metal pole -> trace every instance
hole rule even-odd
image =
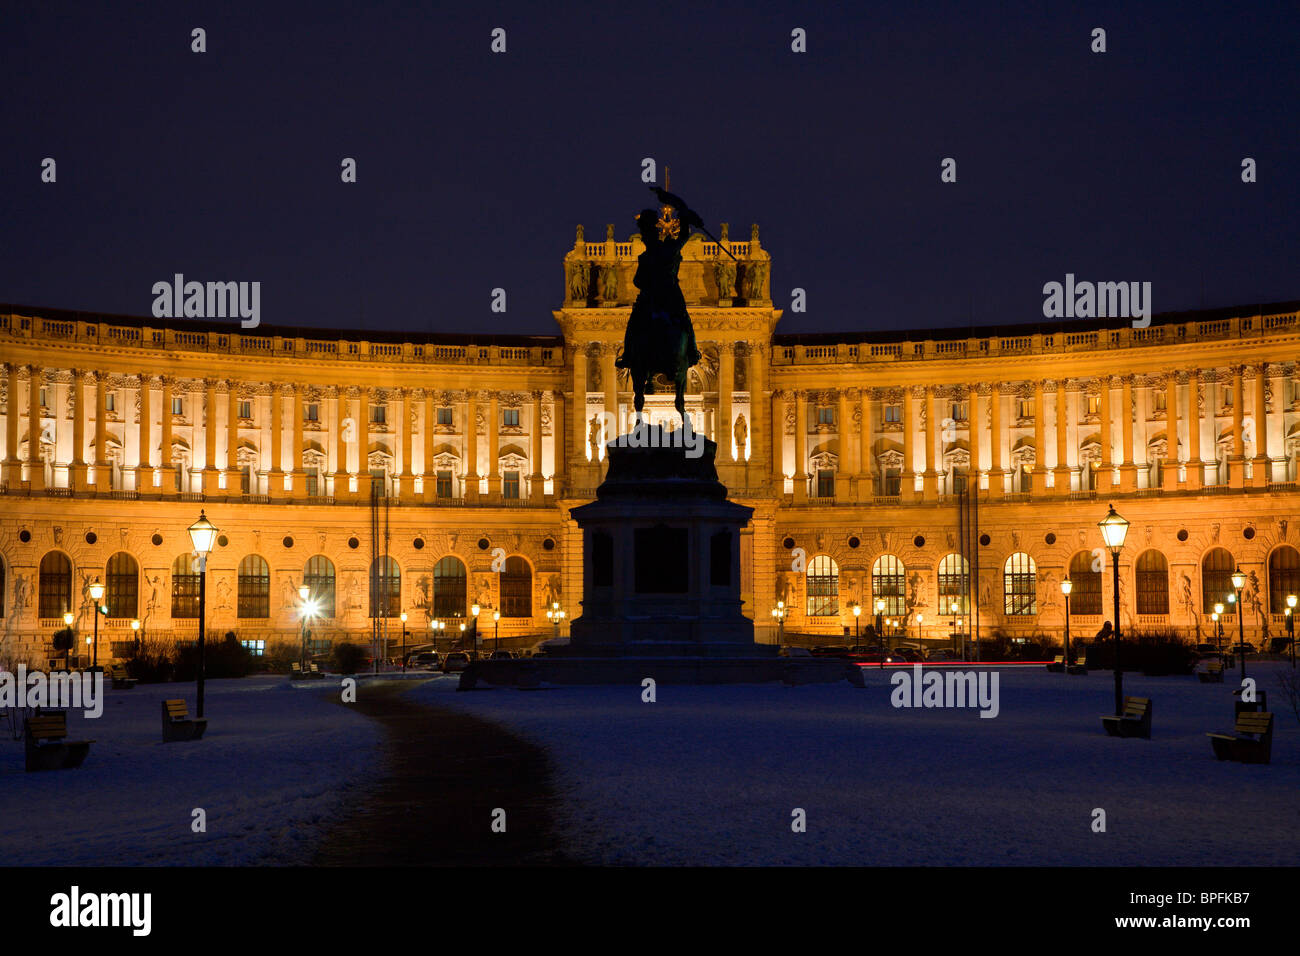
[[[1064,659],[1067,671],[1069,667],[1073,662],[1070,651],[1070,620],[1069,603],[1070,599],[1069,594],[1064,594],[1065,606],[1065,657]]]
[[[1240,675],[1243,681],[1246,677],[1245,662],[1244,621],[1244,610],[1242,606],[1240,589],[1235,589],[1236,593],[1236,608],[1239,625],[1239,641]]]
[[[1120,619],[1118,550],[1112,550],[1113,566],[1113,608],[1115,621],[1114,632],[1114,640],[1115,646],[1113,667],[1114,672],[1115,714],[1121,717],[1123,713],[1123,679],[1120,655],[1120,640],[1121,634]]]
[[[206,586],[206,564],[207,558],[206,554],[200,556],[199,563],[200,578],[199,593],[199,616],[198,659],[196,681],[196,717],[204,717],[205,647],[205,608]]]
[[[92,651],[92,672],[97,666],[98,636],[98,622],[100,614],[99,605],[99,600],[94,600],[94,641]]]

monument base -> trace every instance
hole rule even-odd
[[[458,690],[473,690],[483,685],[535,689],[548,685],[596,685],[609,684],[640,686],[647,677],[659,684],[731,684],[781,682],[790,685],[846,681],[857,686],[863,686],[863,676],[858,665],[835,659],[805,659],[738,657],[666,656],[552,657],[548,657],[475,662],[461,674]]]

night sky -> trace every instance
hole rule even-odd
[[[792,287],[807,289],[808,312],[783,317],[780,333],[1042,322],[1042,285],[1073,272],[1082,280],[1152,281],[1155,312],[1300,299],[1300,123],[1300,3],[1060,3],[835,5],[821,13],[797,3],[574,4],[218,3],[66,4],[8,2],[0,13],[0,302],[148,315],[153,283],[183,272],[188,279],[262,282],[262,324],[452,332],[553,333],[563,294],[562,259],[580,222],[595,241],[613,221],[620,240],[634,233],[633,214],[653,200],[639,176],[642,157],[653,156],[712,228],[725,219],[739,240],[756,220],[773,259],[773,301],[788,308]],[[339,181],[343,156],[358,160],[358,183]],[[508,53],[490,53],[491,29],[505,27]],[[942,158],[957,159],[957,184],[940,183]],[[57,159],[57,184],[40,182],[42,158]],[[1092,28],[1106,29],[1108,53],[1090,53]],[[508,313],[490,311],[491,289],[507,289]],[[1258,183],[1241,182],[1242,158],[1258,161]],[[808,53],[790,52],[793,28],[807,30]],[[207,53],[190,52],[193,27],[207,30]]]

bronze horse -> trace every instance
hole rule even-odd
[[[675,384],[675,407],[685,420],[684,397],[688,372],[700,359],[693,328],[678,282],[678,271],[681,261],[681,249],[689,238],[691,226],[702,226],[700,218],[675,197],[671,197],[678,210],[679,234],[659,236],[657,212],[645,209],[636,218],[646,249],[640,255],[633,281],[639,291],[626,329],[623,350],[615,365],[629,371],[635,395],[634,405],[639,421],[644,405],[644,395],[654,391],[653,378],[662,373]]]

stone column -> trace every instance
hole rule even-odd
[[[1123,461],[1120,466],[1121,474],[1120,489],[1124,492],[1130,492],[1136,489],[1136,466],[1134,460],[1134,432],[1133,423],[1134,411],[1133,388],[1133,374],[1122,376],[1121,399],[1121,416]]]
[[[1031,491],[1037,498],[1046,494],[1046,478],[1047,468],[1044,403],[1044,383],[1040,380],[1033,383],[1035,458],[1034,467],[1031,478]]]
[[[784,392],[775,388],[772,393],[772,426],[770,430],[772,472],[772,480],[775,486],[773,492],[778,496],[784,495],[784,483],[785,479],[784,466],[785,405]],[[751,446],[757,442],[758,436],[751,440]]]
[[[1198,489],[1202,487],[1204,478],[1204,469],[1201,457],[1201,417],[1199,401],[1200,387],[1200,369],[1192,369],[1188,376],[1188,406],[1187,415],[1189,440],[1188,449],[1187,488]]]
[[[875,488],[876,470],[872,447],[874,442],[872,426],[873,406],[872,390],[868,388],[862,388],[859,393],[860,425],[858,449],[859,455],[858,501],[871,501],[876,492]]]
[[[903,395],[903,424],[904,458],[900,486],[900,500],[904,502],[916,501],[914,461],[915,398],[910,387],[904,387],[902,391]]]
[[[978,496],[980,489],[981,459],[983,439],[984,419],[983,397],[980,391],[981,386],[969,385],[967,391],[969,410],[969,442],[970,462],[968,478],[968,488],[971,495]]]
[[[719,420],[715,429],[714,439],[718,446],[719,463],[729,463],[743,458],[744,452],[743,447],[732,451],[734,439],[732,431],[732,394],[735,378],[734,374],[735,342],[719,342],[718,346],[719,354],[719,368],[717,384],[718,396]]]
[[[552,419],[553,471],[552,480],[553,494],[557,499],[564,494],[565,466],[566,457],[565,450],[566,441],[565,420],[565,397],[562,391],[556,390],[551,393],[552,403]]]
[[[794,497],[795,502],[806,501],[808,496],[807,465],[808,396],[806,391],[798,390],[794,393],[796,405]]]
[[[1068,496],[1071,490],[1070,483],[1071,470],[1069,460],[1068,433],[1068,411],[1069,407],[1065,379],[1057,380],[1056,395],[1056,430],[1055,443],[1056,463],[1054,471],[1054,491],[1059,496]]]
[[[358,443],[357,492],[358,501],[370,502],[372,482],[369,463],[370,427],[370,400],[371,390],[367,385],[359,388],[358,399],[357,429]]]
[[[471,390],[467,395],[464,424],[465,464],[465,500],[477,501],[479,496],[478,452],[477,435],[477,394]]]
[[[412,440],[411,403],[411,391],[403,388],[396,390],[400,398],[401,460],[398,482],[398,497],[404,501],[412,501],[414,492],[414,477],[417,470],[413,467],[412,454],[413,444]]]
[[[19,416],[18,365],[14,363],[5,363],[7,386],[6,429],[6,448],[4,474],[6,482],[16,486],[21,478],[21,464],[18,456],[19,442]]]
[[[991,498],[1002,498],[1005,494],[1005,473],[1002,463],[1002,398],[999,384],[995,382],[990,387],[990,464],[989,481]]]
[[[1170,371],[1165,377],[1166,397],[1165,422],[1166,440],[1166,450],[1163,481],[1166,488],[1178,488],[1178,470],[1180,458],[1178,450],[1178,415],[1177,404],[1178,384],[1176,372]]]
[[[96,393],[95,465],[95,487],[97,492],[110,491],[111,481],[109,470],[110,465],[107,459],[107,435],[106,400],[107,374],[98,371],[95,375]]]
[[[616,346],[612,343],[603,343],[601,347],[601,379],[605,397],[604,408],[612,423],[612,433],[608,432],[603,435],[602,441],[606,443],[614,440],[621,431],[621,423],[619,419],[617,370],[615,366],[615,352]]]
[[[1261,488],[1266,487],[1271,477],[1271,464],[1268,451],[1268,421],[1266,395],[1268,366],[1266,362],[1255,366],[1254,412],[1255,428],[1255,456],[1253,464],[1252,486]]]
[[[923,474],[923,499],[929,501],[938,500],[936,460],[936,406],[933,386],[925,386],[924,393],[926,419],[924,431],[925,449],[925,470]]]
[[[588,356],[583,348],[575,347],[573,351],[573,419],[572,424],[574,445],[573,449],[574,465],[580,468],[587,460],[587,424],[586,409]]]
[[[542,402],[544,394],[541,390],[535,390],[531,393],[533,399],[530,414],[530,436],[529,451],[530,463],[529,498],[534,502],[541,502],[544,498],[544,485],[542,453]]]
[[[422,434],[422,452],[424,460],[422,497],[425,502],[430,502],[436,499],[436,470],[435,466],[436,430],[436,416],[435,397],[432,389],[425,389]]]
[[[751,487],[761,487],[764,483],[762,479],[765,466],[763,461],[767,435],[785,431],[783,423],[767,422],[769,407],[767,397],[767,364],[768,344],[751,342],[748,347],[749,370],[747,381],[750,398],[749,444],[751,453],[748,483]]]
[[[293,420],[293,436],[290,450],[291,498],[302,499],[306,497],[306,476],[303,463],[304,443],[304,403],[304,385],[294,384],[293,389],[292,416]],[[318,476],[317,495],[323,495],[325,491],[320,487],[323,476]]]
[[[28,434],[28,478],[30,486],[33,491],[43,490],[45,486],[44,467],[40,457],[41,417],[40,393],[42,373],[41,368],[35,365],[28,365],[28,397],[27,412]]]
[[[239,419],[238,412],[238,387],[236,382],[232,380],[227,382],[227,428],[226,451],[226,495],[232,496],[241,494],[237,455]],[[250,486],[250,492],[255,493],[257,489]]]
[[[174,394],[174,379],[166,375],[162,379],[160,456],[161,478],[161,491],[164,496],[176,493],[178,489],[173,459],[173,415],[172,410]]]
[[[1113,472],[1114,460],[1112,452],[1111,415],[1111,387],[1110,376],[1102,375],[1099,379],[1100,454],[1100,473],[1097,491],[1111,490],[1113,484]]]
[[[488,493],[491,500],[500,500],[502,491],[499,461],[499,444],[500,422],[499,399],[497,390],[493,390],[489,393],[488,404],[487,424],[488,436]]]
[[[350,484],[348,468],[348,450],[344,435],[344,421],[349,417],[350,407],[350,400],[344,387],[340,386],[336,388],[335,403],[335,467],[334,496],[338,499],[346,499],[350,492]]]
[[[850,390],[853,398],[857,397],[857,389],[840,388],[838,395],[838,406],[836,418],[840,449],[838,463],[843,478],[837,477],[836,486],[836,499],[843,500],[852,500],[856,479],[856,465],[858,456],[850,441],[853,430],[852,414],[850,406]]]
[[[1232,368],[1233,422],[1233,453],[1229,463],[1230,485],[1234,488],[1243,488],[1245,484],[1244,473],[1244,464],[1245,460],[1243,423],[1245,400],[1243,384],[1243,366],[1237,365]]]
[[[283,399],[282,388],[279,383],[272,383],[270,399],[271,409],[271,466],[268,481],[268,494],[272,497],[284,497],[283,463]]]
[[[153,494],[152,438],[151,385],[150,376],[141,374],[139,378],[140,406],[140,418],[138,435],[139,445],[139,461],[136,471],[136,489],[138,493]]]

